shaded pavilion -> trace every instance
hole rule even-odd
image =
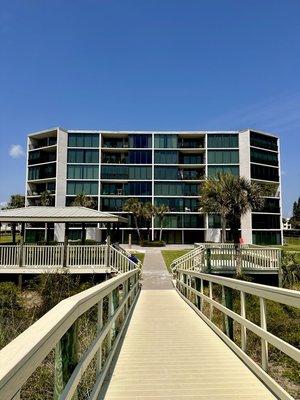
[[[61,207],[39,206],[29,206],[27,207],[4,210],[0,210],[0,223],[9,223],[12,227],[12,240],[13,244],[16,244],[16,225],[21,224],[20,239],[20,245],[22,246],[24,242],[25,226],[26,223],[45,223],[45,236],[46,242],[48,242],[49,234],[49,223],[61,223],[65,225],[64,240],[64,245],[66,248],[69,238],[69,224],[81,224],[82,233],[81,236],[82,244],[85,244],[86,232],[86,224],[91,223],[96,223],[105,224],[107,235],[109,238],[111,229],[118,229],[121,223],[127,223],[127,218],[112,214],[91,209],[84,207]]]

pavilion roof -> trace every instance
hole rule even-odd
[[[127,218],[112,214],[83,207],[77,207],[73,206],[67,207],[34,206],[29,206],[27,207],[3,210],[0,211],[0,222],[18,222],[16,223],[25,222],[58,222],[62,223],[64,222],[77,223],[92,222],[96,223],[115,222],[120,222],[127,223]]]

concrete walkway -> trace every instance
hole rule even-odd
[[[247,400],[274,400],[275,398],[241,361],[172,288],[170,276],[167,272],[158,249],[149,249],[146,254],[143,274],[144,278],[144,285],[134,311],[114,368],[99,398],[109,400],[155,400],[159,399],[170,400],[198,399],[217,400],[222,399],[235,400],[240,399]]]
[[[171,280],[171,276],[166,268],[161,252],[161,249],[152,248],[145,251],[145,256],[143,268],[142,281],[142,290],[158,290],[173,289],[172,281]]]

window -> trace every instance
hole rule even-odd
[[[181,228],[182,226],[182,215],[174,215],[167,214],[164,219],[163,222],[163,227],[166,228]],[[157,228],[161,227],[160,226],[160,222],[158,218],[155,218],[154,225]]]
[[[204,226],[204,219],[203,215],[192,214],[182,215],[183,219],[183,227],[186,228],[203,228]]]
[[[50,178],[54,178],[56,175],[56,164],[44,164],[46,165],[42,165],[34,167],[29,167],[28,170],[28,180],[43,179]]]
[[[176,196],[181,196],[185,193],[183,193],[184,186],[180,183],[174,183],[176,182],[172,183],[155,183],[155,195],[160,195],[169,196],[167,195]]]
[[[264,205],[262,209],[256,211],[266,212],[277,213],[281,212],[280,211],[280,206],[279,199],[264,198]]]
[[[155,145],[155,148],[177,148],[177,135],[175,134],[156,134],[155,137],[154,141]]]
[[[139,135],[129,135],[129,147],[132,148],[150,148],[152,145],[152,136],[148,134],[143,134]]]
[[[69,133],[68,136],[68,146],[71,147],[99,147],[99,134],[83,133]]]
[[[142,150],[136,151],[133,150],[129,151],[129,163],[134,164],[148,164],[152,163],[152,152],[147,150]]]
[[[177,167],[155,167],[154,173],[155,179],[162,180],[177,180],[179,175],[179,171]]]
[[[239,163],[239,152],[236,150],[209,150],[208,153],[208,163],[211,164],[235,164]]]
[[[203,164],[204,162],[204,158],[202,154],[186,154],[180,153],[179,156],[179,164]]]
[[[278,166],[278,154],[273,152],[270,152],[253,148],[251,148],[251,162],[259,163],[264,164]]]
[[[153,161],[157,164],[177,164],[178,162],[178,152],[176,151],[155,151],[155,155],[154,158],[156,159]]]
[[[99,167],[97,166],[83,165],[68,165],[67,172],[67,178],[70,179],[98,179],[99,177]]]
[[[270,231],[266,232],[262,231],[256,231],[258,232],[253,232],[253,244],[264,245],[280,245],[281,243],[281,236],[280,232],[274,232]]]
[[[265,214],[252,214],[252,228],[255,229],[280,229],[280,217],[279,215]]]
[[[258,133],[251,131],[250,134],[250,145],[252,146],[259,147],[276,151],[278,150],[277,138],[276,138]]]
[[[267,180],[272,181],[279,181],[279,175],[278,168],[274,167],[270,167],[252,164],[251,165],[251,177],[255,179]]]
[[[97,150],[69,149],[68,152],[68,163],[99,163],[99,151]]]
[[[87,182],[77,181],[71,181],[67,182],[67,195],[77,195],[82,193],[86,195],[97,195],[98,193],[98,182],[93,182],[85,181]]]
[[[152,168],[143,166],[139,167],[129,166],[128,169],[128,179],[136,179],[151,180],[152,178]]]
[[[208,217],[208,228],[212,228],[219,229],[221,228],[221,216],[218,214],[209,214]]]
[[[208,166],[208,177],[214,177],[219,173],[229,173],[233,175],[238,176],[239,174],[239,167],[237,166]]]
[[[128,138],[107,138],[103,137],[102,147],[111,148],[127,148],[128,146]]]
[[[128,167],[124,166],[102,166],[101,169],[101,178],[104,179],[128,179]]]
[[[238,134],[208,134],[207,137],[207,147],[210,148],[236,148],[239,146],[238,143]]]

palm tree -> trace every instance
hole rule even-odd
[[[161,205],[156,207],[155,209],[155,213],[159,220],[160,232],[159,237],[159,241],[162,241],[162,235],[163,221],[165,217],[166,213],[167,213],[170,211],[169,207],[163,204]]]
[[[72,206],[79,206],[89,208],[94,208],[95,204],[95,203],[92,197],[88,196],[83,193],[79,193],[81,194],[77,194],[77,195],[72,203]]]
[[[142,216],[145,221],[146,221],[147,227],[147,231],[148,241],[150,241],[150,230],[152,219],[156,214],[155,206],[153,206],[151,202],[146,202],[142,207]]]
[[[54,199],[51,195],[50,191],[46,190],[40,194],[40,205],[43,206],[50,206],[54,205]],[[45,223],[45,236],[44,238],[46,243],[48,243],[49,239],[48,234],[48,223]]]
[[[138,221],[142,216],[142,203],[136,198],[129,198],[125,203],[123,206],[123,211],[130,212],[133,216],[134,221],[139,240],[140,243],[141,241],[141,235]]]
[[[226,240],[226,219],[228,211],[227,200],[224,196],[222,186],[223,186],[222,177],[220,174],[215,178],[208,178],[204,183],[201,189],[200,209],[198,210],[207,213],[216,213],[220,215],[221,219],[221,241],[223,244]]]
[[[54,200],[53,196],[52,196],[50,191],[46,190],[40,194],[40,205],[43,206],[52,206],[53,204],[53,200]]]
[[[211,209],[210,207],[214,206],[216,207],[215,212],[222,213],[222,217],[228,224],[234,241],[236,252],[236,271],[237,275],[241,275],[241,261],[240,238],[240,223],[241,217],[251,210],[254,209],[260,209],[264,203],[260,187],[243,177],[238,177],[228,173],[224,174],[218,174],[216,178],[211,178],[206,181],[202,187],[200,203],[203,210]],[[213,182],[215,182],[215,191],[212,190]],[[211,202],[211,206],[208,203]]]

